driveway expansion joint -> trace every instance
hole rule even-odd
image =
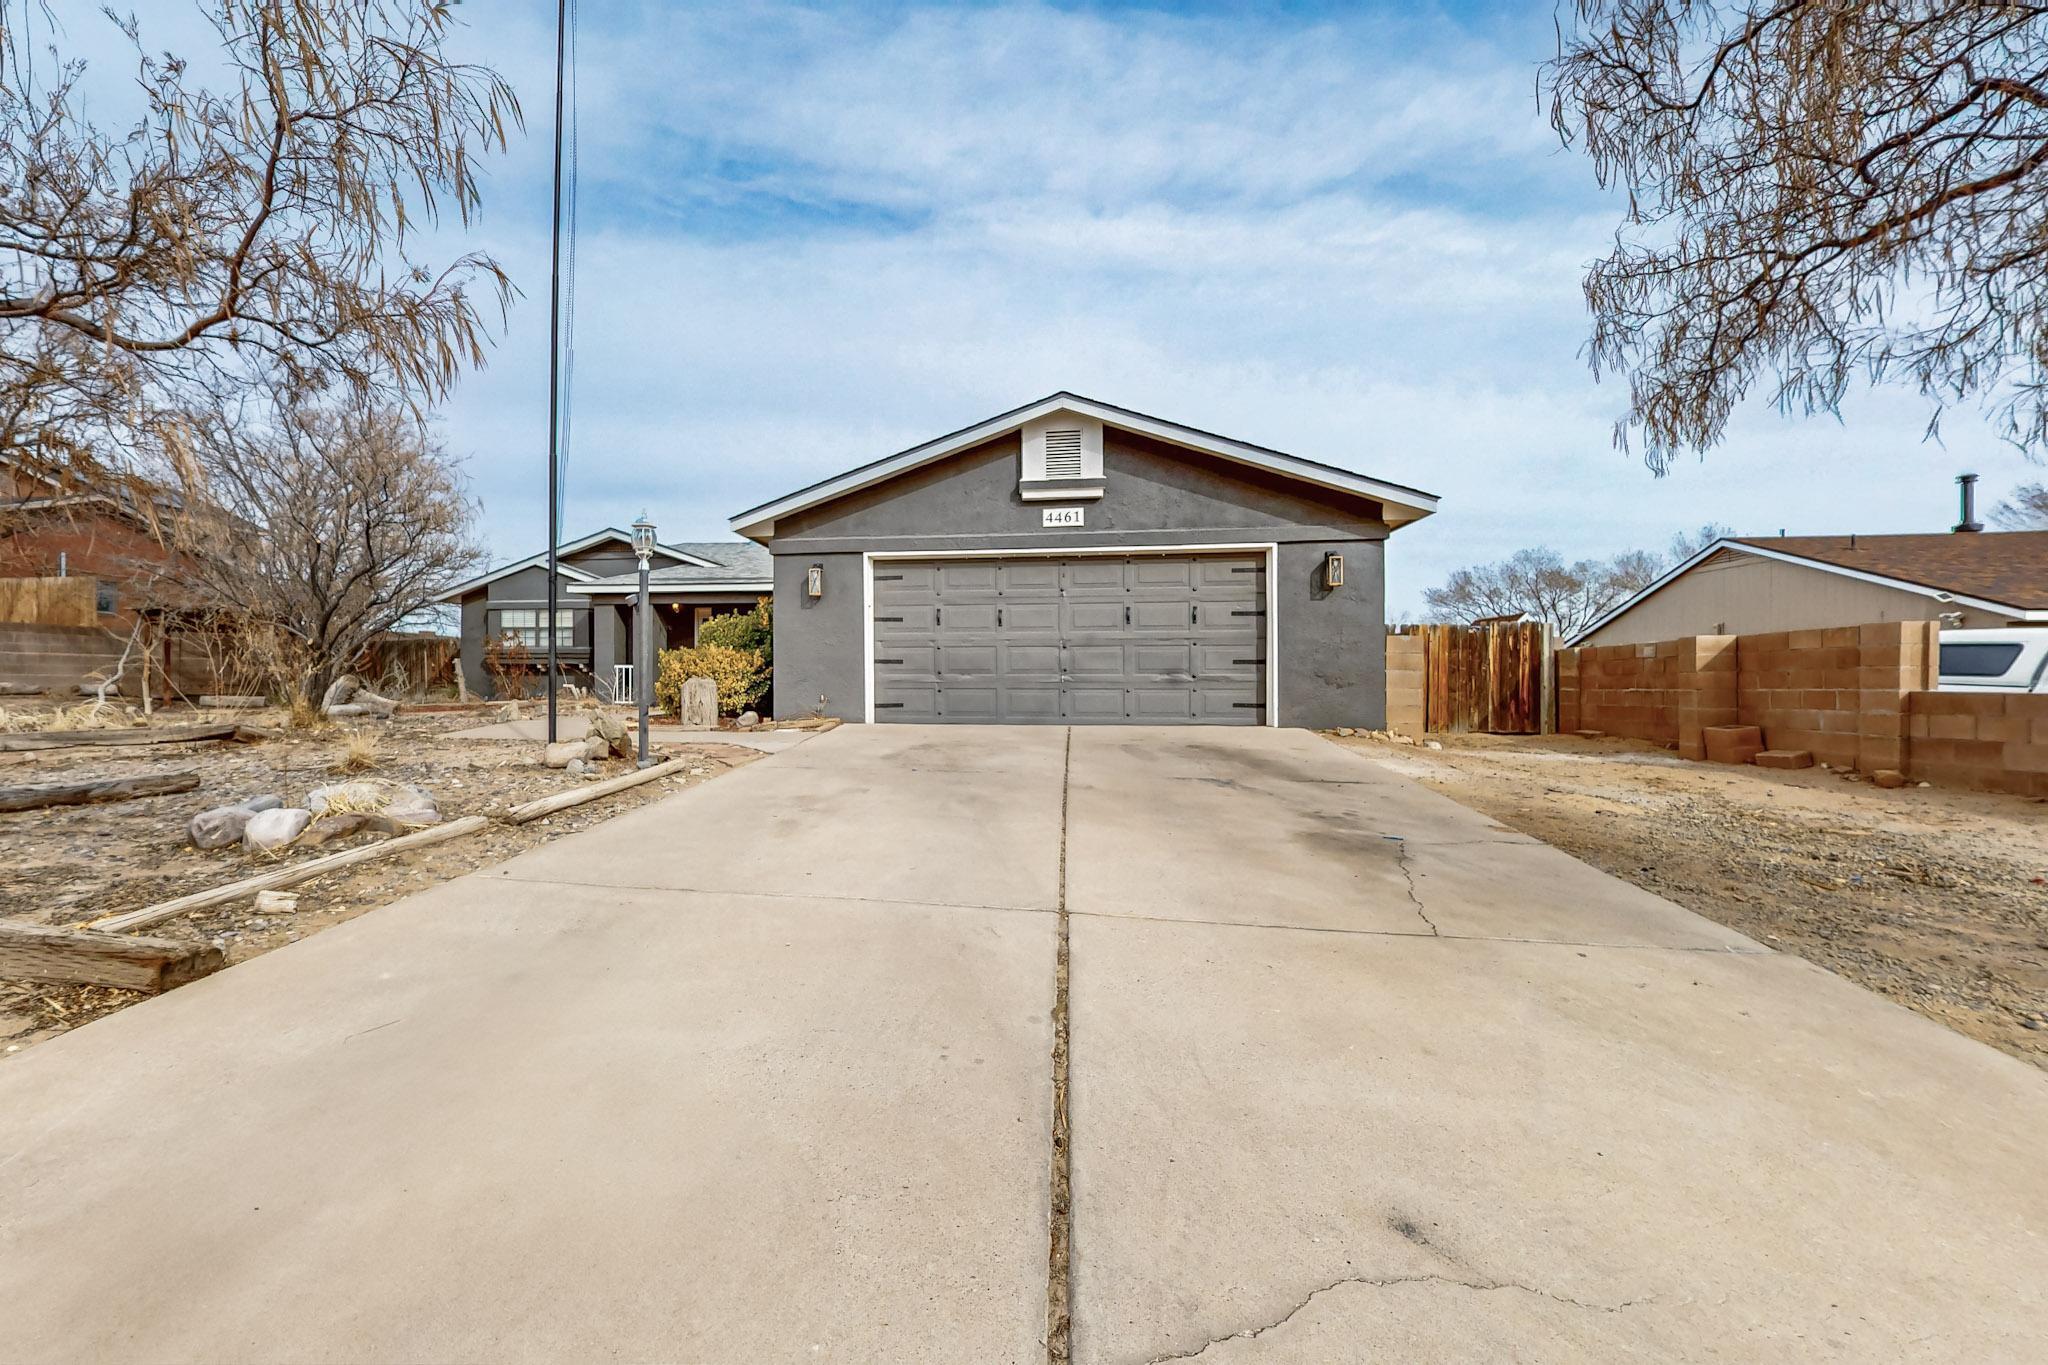
[[[1478,1292],[1514,1290],[1588,1311],[1612,1314],[1651,1301],[1649,1297],[1628,1299],[1616,1304],[1600,1304],[1558,1294],[1516,1281],[1466,1279],[1431,1273],[1414,1275],[1379,1277],[1343,1277],[1322,1285],[1294,1304],[1281,1316],[1265,1324],[1210,1339],[1192,1351],[1150,1357],[1144,1365],[1170,1365],[1174,1362],[1196,1361],[1213,1347],[1232,1341],[1254,1339],[1284,1326],[1321,1296],[1347,1286],[1385,1288],[1413,1284],[1435,1284]]]

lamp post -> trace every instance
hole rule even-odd
[[[650,592],[651,555],[655,546],[655,527],[644,512],[632,527],[632,544],[638,563],[638,588],[635,663],[634,671],[638,710],[638,767],[645,768],[651,765],[649,749],[649,716],[655,654],[652,645],[653,621]]]

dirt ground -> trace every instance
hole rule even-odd
[[[98,805],[0,814],[0,918],[66,926],[209,888],[271,868],[379,841],[371,833],[272,855],[192,849],[185,838],[186,822],[199,811],[268,792],[300,805],[312,788],[358,774],[421,784],[435,795],[444,818],[500,813],[508,807],[577,785],[579,780],[540,765],[534,743],[448,738],[449,733],[493,718],[473,712],[402,714],[358,727],[374,738],[374,767],[352,775],[340,771],[352,730],[337,726],[256,744],[213,742],[129,748],[73,748],[0,755],[0,786],[194,770],[202,783],[191,792]],[[302,897],[290,915],[258,915],[252,899],[193,913],[143,931],[155,936],[205,940],[221,946],[232,965],[420,890],[643,805],[762,757],[757,750],[724,744],[656,745],[660,756],[692,759],[682,776],[660,779],[521,826],[499,824],[470,837],[355,866],[289,889]],[[136,992],[96,986],[0,980],[0,1058],[145,997]],[[223,718],[189,712],[162,717],[172,724]],[[619,759],[603,765],[607,778],[632,770]],[[280,714],[248,718],[278,724]]]
[[[1465,805],[1784,952],[1795,953],[1967,1035],[2048,1069],[2048,801],[1914,786],[1886,791],[1823,769],[1784,771],[1689,762],[1654,746],[1614,739],[1441,735],[1437,750],[1376,737],[1337,738]]]

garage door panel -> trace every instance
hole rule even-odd
[[[1063,702],[1067,719],[1077,722],[1119,720],[1126,719],[1125,689],[1121,687],[1089,687],[1069,686],[1063,690]]]
[[[874,671],[877,721],[1052,724],[1261,724],[1265,719],[1265,574],[1263,556],[1134,555],[893,562],[875,577]]]
[[[1194,714],[1192,692],[1186,687],[1140,687],[1130,689],[1129,715],[1131,720],[1143,722],[1165,722],[1192,718]]]
[[[1165,677],[1185,679],[1192,677],[1194,647],[1188,643],[1142,642],[1127,646],[1127,667],[1133,675],[1150,680]]]
[[[998,654],[999,647],[996,643],[983,644],[947,644],[938,650],[938,678],[943,685],[973,679],[992,680],[999,674]]]
[[[981,594],[992,595],[998,591],[1000,565],[998,561],[982,559],[940,563],[938,573],[938,591],[942,598],[969,597]]]
[[[1030,600],[1022,601],[1006,598],[1000,608],[1000,625],[1005,634],[1013,638],[1022,635],[1043,635],[1055,641],[1060,637],[1060,602],[1056,598],[1043,601]]]
[[[1057,644],[1024,644],[1012,642],[1003,646],[1003,658],[1000,671],[1005,678],[1031,677],[1057,684],[1062,678],[1062,648]]]
[[[993,599],[986,602],[963,602],[948,598],[939,603],[937,626],[942,634],[955,635],[966,632],[979,632],[993,635],[998,629],[998,605]]]
[[[1004,595],[1038,595],[1056,598],[1061,586],[1061,561],[1046,559],[1028,560],[999,561],[999,584]]]
[[[1127,566],[1124,560],[1109,558],[1084,558],[1064,561],[1061,566],[1061,578],[1063,589],[1070,594],[1117,594],[1119,600],[1126,587]]]

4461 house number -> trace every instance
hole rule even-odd
[[[1083,526],[1085,509],[1079,506],[1070,507],[1049,507],[1042,509],[1042,526],[1046,528]]]

